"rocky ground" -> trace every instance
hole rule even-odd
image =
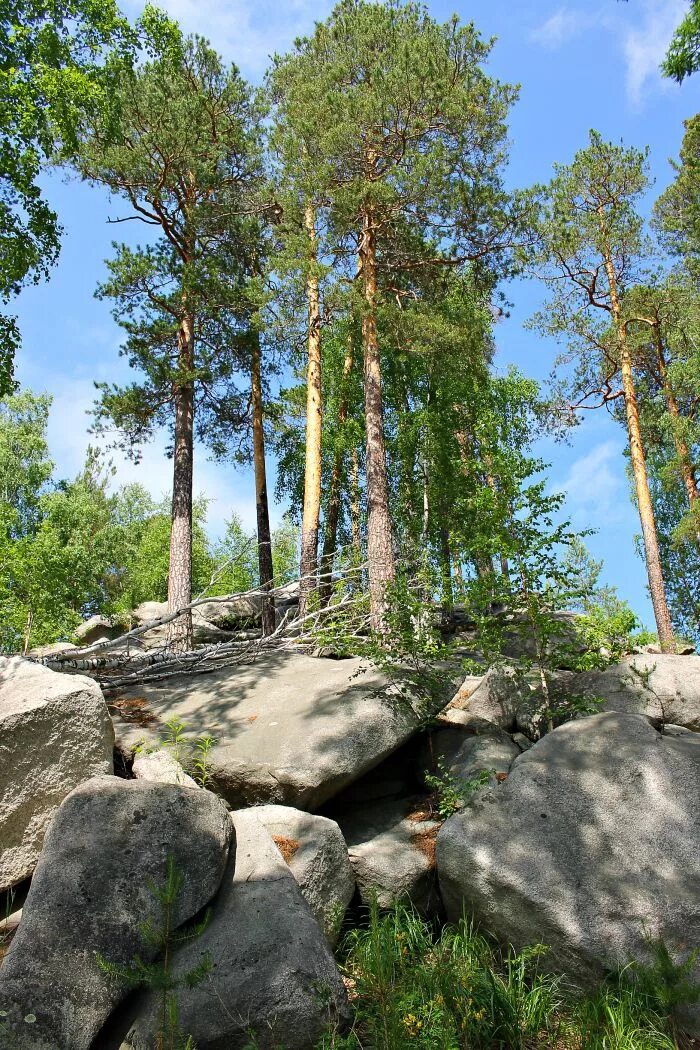
[[[0,888],[14,904],[0,937],[10,944],[0,968],[0,1021],[9,1048],[151,1050],[160,1023],[158,995],[134,988],[129,972],[137,955],[146,964],[157,957],[160,945],[146,933],[160,928],[169,865],[179,879],[167,918],[174,930],[209,915],[204,929],[170,947],[182,1028],[201,1050],[245,1047],[253,1033],[260,1048],[312,1049],[328,1022],[346,1023],[350,1006],[331,951],[349,908],[376,897],[382,906],[407,897],[422,914],[440,920],[471,913],[490,931],[517,948],[538,940],[550,946],[549,965],[583,987],[630,960],[648,957],[650,940],[662,940],[679,960],[700,944],[700,657],[638,654],[602,672],[561,673],[559,695],[602,699],[595,711],[542,733],[543,696],[506,667],[458,684],[445,675],[445,695],[435,697],[430,711],[361,660],[335,660],[292,653],[267,653],[248,665],[174,678],[104,697],[94,680],[18,658],[0,660]],[[688,1030],[700,1036],[700,1012],[681,1018]]]

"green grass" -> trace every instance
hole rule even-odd
[[[676,1032],[669,1015],[670,1004],[694,998],[695,992],[687,980],[688,967],[674,967],[666,951],[658,945],[655,965],[648,968],[629,967],[587,999],[579,1000],[560,978],[547,973],[543,966],[546,949],[538,944],[519,952],[500,949],[466,920],[437,932],[408,907],[398,906],[386,913],[370,907],[367,925],[349,932],[340,949],[340,962],[356,1016],[351,1033],[328,1032],[317,1050],[532,1050],[550,1047],[556,1050],[676,1050],[693,1045]]]

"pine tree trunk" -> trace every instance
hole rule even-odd
[[[308,597],[315,587],[314,577],[317,569],[319,525],[321,499],[322,443],[321,352],[319,284],[315,270],[316,258],[315,216],[313,207],[308,205],[305,212],[305,225],[310,241],[310,270],[307,280],[308,322],[308,349],[304,496],[301,542],[299,603],[299,615],[303,616],[306,612]]]
[[[387,588],[395,576],[395,570],[389,502],[383,417],[381,363],[377,333],[377,291],[376,236],[373,211],[369,205],[363,211],[362,232],[359,259],[364,288],[365,310],[362,326],[364,362],[364,389],[366,432],[367,543],[370,601],[370,620],[373,630],[383,633],[386,627]]]
[[[361,513],[360,478],[359,457],[357,449],[353,449],[351,455],[350,502],[351,531],[353,552],[358,565],[362,560]]]
[[[443,610],[446,615],[451,615],[454,603],[454,595],[452,581],[452,560],[449,533],[447,528],[443,525],[440,526],[440,556],[442,583],[442,600]]]
[[[689,447],[685,441],[674,429],[673,438],[686,491],[691,509],[698,498],[698,491],[696,474]],[[677,401],[669,380],[667,370],[662,339],[657,326],[655,332],[657,355],[657,364],[668,411],[675,423],[680,420],[681,416]]]
[[[321,601],[326,605],[330,599],[332,590],[331,576],[337,545],[337,532],[339,523],[344,459],[343,436],[348,413],[348,384],[354,361],[354,352],[352,340],[350,335],[343,366],[341,396],[338,412],[337,426],[340,439],[334,456],[324,530],[324,542],[322,560],[323,581],[320,589]]]
[[[174,431],[173,482],[168,589],[168,610],[171,614],[189,605],[192,600],[192,509],[193,473],[194,386],[190,378],[175,383],[174,396],[175,426]],[[188,313],[183,318],[178,335],[178,368],[185,375],[192,370],[194,358],[194,317]],[[184,650],[192,648],[192,614],[189,610],[169,624],[168,641],[171,647]]]
[[[253,435],[253,459],[255,479],[259,573],[261,590],[270,590],[273,585],[273,571],[272,550],[266,475],[261,368],[261,357],[259,333],[255,330],[252,334],[251,370],[252,427]],[[273,633],[275,626],[275,613],[274,596],[269,596],[262,599],[262,632],[264,636]]]
[[[672,624],[666,597],[653,505],[650,492],[635,389],[631,356],[627,339],[626,329],[621,319],[621,310],[615,274],[610,255],[605,253],[604,258],[610,293],[612,315],[616,327],[620,357],[620,366],[626,415],[630,456],[640,519],[649,586],[661,650],[672,650],[674,645]]]

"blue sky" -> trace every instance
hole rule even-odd
[[[657,68],[672,32],[688,5],[682,0],[607,0],[561,3],[551,0],[477,0],[471,3],[438,1],[428,5],[435,17],[446,18],[454,11],[465,21],[473,20],[485,37],[498,37],[489,66],[493,74],[522,88],[510,120],[511,156],[508,178],[515,187],[549,179],[554,162],[567,162],[585,143],[589,128],[595,127],[607,138],[651,149],[650,164],[655,183],[646,202],[648,209],[673,176],[668,159],[678,155],[685,120],[700,109],[700,75],[679,87],[661,79]],[[22,384],[54,395],[49,440],[59,472],[66,477],[76,474],[84,459],[94,380],[122,380],[128,371],[117,355],[121,333],[109,314],[109,305],[92,298],[113,239],[122,237],[124,227],[108,226],[107,218],[121,215],[119,204],[96,190],[56,175],[45,179],[47,195],[58,212],[65,230],[61,259],[49,283],[24,290],[17,307],[25,341],[17,369]],[[629,499],[623,459],[624,435],[601,410],[587,415],[568,446],[546,441],[539,450],[550,463],[551,487],[567,493],[568,513],[576,527],[599,530],[587,543],[595,557],[604,559],[604,581],[615,585],[646,623],[652,622],[643,566],[633,548],[638,519]],[[306,0],[169,0],[162,4],[187,30],[202,33],[253,82],[261,79],[271,53],[284,50],[331,10],[331,3]],[[522,324],[540,303],[542,292],[536,284],[517,282],[505,289],[514,305],[510,317],[497,326],[498,368],[513,364],[542,381],[548,376],[557,347],[525,330]],[[210,528],[217,534],[232,511],[239,513],[248,527],[255,525],[254,492],[250,473],[232,465],[215,465],[199,453],[194,486],[210,499]],[[141,465],[134,466],[113,453],[118,481],[139,480],[159,496],[169,489],[171,466],[163,454],[164,442],[156,440],[146,451]],[[135,16],[140,6],[130,2],[124,8]],[[275,507],[273,514],[278,521],[285,507]]]

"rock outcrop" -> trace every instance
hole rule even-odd
[[[218,740],[209,757],[212,787],[233,806],[277,802],[313,811],[382,760],[415,733],[425,714],[439,711],[456,688],[446,672],[445,694],[427,705],[422,697],[411,700],[373,666],[359,658],[340,660],[318,658],[287,652],[262,653],[250,664],[224,668],[202,676],[177,676],[158,683],[140,685],[137,696],[147,700],[146,714],[156,723],[146,728],[115,718],[115,726],[119,748],[126,753],[141,738],[157,746],[158,723],[178,716],[192,735],[210,733]],[[116,706],[131,695],[127,692],[114,698]]]
[[[437,839],[437,859],[442,893],[449,918],[458,919],[465,910],[505,941],[520,946],[540,942],[551,948],[547,964],[583,984],[635,959],[649,958],[648,938],[659,939],[680,959],[700,944],[700,738],[690,733],[664,737],[642,716],[610,712],[574,721],[554,730],[514,761],[508,780],[480,795],[470,806],[446,822]]]
[[[331,945],[337,942],[342,922],[355,890],[355,881],[349,859],[347,846],[337,822],[325,817],[307,813],[291,807],[268,805],[255,808],[254,813],[272,837],[299,885],[304,898]]]
[[[128,966],[137,954],[147,961],[155,956],[156,946],[144,941],[140,925],[151,922],[157,930],[163,923],[162,906],[152,888],[164,888],[169,857],[182,881],[170,916],[174,928],[195,915],[215,895],[222,878],[233,838],[231,822],[223,803],[209,792],[177,786],[102,777],[86,782],[68,796],[52,821],[24,908],[21,923],[0,971],[0,1008],[8,1013],[13,1050],[28,1050],[43,1046],[72,1050],[88,1050],[110,1013],[130,989],[124,978],[107,974],[98,962],[98,955],[113,964]],[[28,1014],[36,1018],[30,1027],[23,1020]]]
[[[594,671],[576,675],[571,684],[572,690],[579,695],[603,698],[602,710],[643,714],[661,724],[670,723],[700,732],[700,656],[660,654],[642,654],[627,657],[617,664],[598,672]]]
[[[93,680],[79,675],[61,675],[31,661],[14,657],[0,659],[0,890],[14,885],[32,874],[38,860],[46,830],[59,805],[75,787],[95,776],[112,772],[113,750],[113,729],[101,690]]]
[[[421,754],[421,772],[429,771],[433,773],[443,770],[457,781],[468,782],[487,769],[497,773],[507,773],[513,760],[521,753],[520,749],[508,734],[493,724],[482,719],[475,719],[464,724],[441,725],[430,733]]]
[[[236,863],[231,862],[212,910],[211,922],[201,936],[178,949],[173,961],[174,974],[190,972],[207,954],[212,963],[211,971],[197,987],[178,989],[179,1023],[182,1031],[192,1038],[198,1050],[242,1050],[253,1045],[263,1050],[284,1046],[286,1050],[312,1050],[328,1023],[342,1024],[350,1018],[345,989],[329,947],[286,863],[254,808],[232,814],[237,840]],[[123,1050],[152,1050],[158,1026],[158,1002],[149,994],[135,1006],[137,1014],[124,1041]]]

